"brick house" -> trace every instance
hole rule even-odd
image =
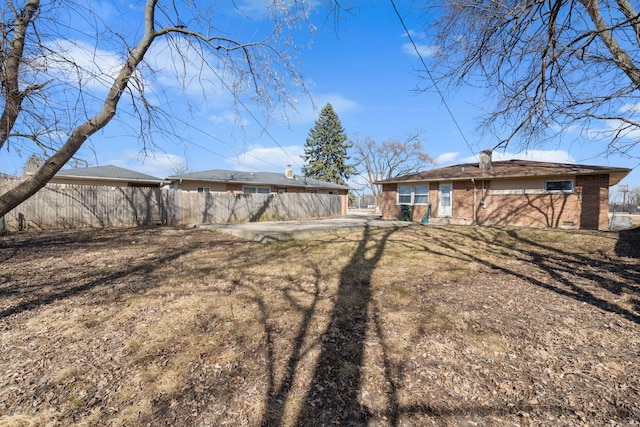
[[[342,209],[342,215],[347,215],[347,207],[349,187],[342,185],[294,175],[293,170],[288,166],[283,173],[261,172],[250,172],[223,170],[210,170],[166,177],[171,183],[171,188],[197,192],[222,192],[234,194],[268,194],[275,195],[283,193],[306,193],[331,194],[341,197]]]
[[[593,229],[608,229],[609,187],[621,181],[631,170],[624,168],[529,161],[525,160],[491,161],[491,152],[482,152],[480,162],[455,165],[379,181],[375,183],[382,186],[381,217],[388,219],[408,219],[419,222],[428,216],[430,222],[439,222],[459,224],[501,225],[515,225],[541,227],[559,227]]]

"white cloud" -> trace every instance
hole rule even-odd
[[[181,156],[165,153],[146,152],[146,156],[140,152],[132,150],[126,150],[119,157],[108,162],[105,164],[110,164],[161,178],[174,174],[174,170],[178,167],[186,165],[186,161]]]
[[[436,165],[440,166],[440,165],[452,163],[454,162],[460,153],[458,152],[447,152],[441,154],[435,159]]]
[[[612,120],[604,120],[604,127],[597,129],[590,129],[586,134],[595,139],[606,139],[610,140],[614,137],[629,140],[638,140],[640,137],[640,131],[637,127],[631,126],[627,123],[621,120]],[[630,112],[635,112],[635,108],[640,108],[640,104],[637,106],[630,106]]]
[[[284,172],[286,166],[291,165],[294,169],[294,173],[300,174],[299,166],[303,163],[300,156],[304,154],[304,146],[290,145],[292,146],[272,147],[267,147],[257,146],[237,156],[236,160],[228,159],[224,161],[236,170],[242,170],[240,171],[253,170],[263,172]]]
[[[215,101],[230,104],[233,98],[230,91],[231,83],[237,78],[220,68],[215,67],[218,62],[215,56],[207,52],[203,52],[184,39],[160,39],[155,41],[145,57],[145,61],[154,72],[154,80],[161,90],[174,89],[187,95],[206,96],[208,102]],[[222,82],[227,82],[229,88]]]
[[[620,107],[619,111],[629,113],[636,113],[640,112],[640,103],[636,103],[630,104],[629,103]]]
[[[492,155],[493,161],[508,160],[515,159],[537,161],[563,163],[574,163],[575,159],[567,152],[563,150],[528,150],[523,152],[517,153],[504,152],[494,151]],[[458,161],[461,163],[473,163],[478,161],[477,155],[475,156],[469,156]]]
[[[56,74],[64,80],[73,84],[80,83],[82,87],[94,90],[107,90],[112,85],[124,62],[122,58],[114,53],[96,48],[95,46],[81,41],[59,39],[51,42],[46,47],[53,52],[38,60],[42,62],[41,67],[51,73]]]
[[[270,3],[270,1],[264,0],[243,0],[236,3],[235,4],[238,10],[243,14],[250,17],[255,19],[265,17]]]
[[[221,111],[219,114],[214,114],[209,117],[210,121],[217,126],[240,127],[240,128],[246,126],[249,122],[245,119],[238,115],[235,111],[231,110]]]
[[[575,162],[575,159],[567,152],[563,150],[530,150],[520,153],[509,153],[507,152],[503,153],[497,152],[493,154],[493,158],[496,160],[522,159],[526,160],[565,163],[570,163]]]
[[[439,52],[438,48],[434,45],[421,44],[417,43],[415,45],[412,43],[404,43],[401,47],[402,52],[410,56],[426,58],[433,57],[437,56]]]

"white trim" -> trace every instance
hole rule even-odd
[[[453,182],[440,182],[438,190],[438,217],[453,217]],[[451,189],[448,191],[449,199],[449,204],[445,206],[442,202],[443,200],[442,194],[443,194],[442,190],[444,186],[447,186]]]
[[[493,189],[489,189],[488,194],[491,195],[516,195],[539,194],[544,194],[546,193],[544,189],[497,189],[499,190]]]
[[[430,187],[429,183],[417,183],[413,185],[409,184],[398,184],[396,188],[396,205],[425,206],[429,204],[429,195]],[[422,203],[416,203],[415,201],[416,195],[421,196],[426,196],[426,202]],[[426,187],[426,193],[416,193],[416,187]],[[400,193],[400,187],[407,187],[410,189],[410,193]],[[410,198],[409,200],[404,202],[399,201],[401,196]]]

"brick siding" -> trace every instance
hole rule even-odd
[[[605,174],[558,178],[562,179],[574,179],[574,193],[496,194],[490,194],[490,180],[482,181],[453,181],[452,218],[464,223],[472,223],[474,218],[474,192],[475,200],[476,223],[486,225],[513,225],[539,227],[564,227],[594,229],[608,229],[608,217],[609,176]],[[386,219],[401,219],[401,208],[397,203],[396,184],[383,184],[381,215]],[[431,182],[430,187],[430,201],[432,205],[432,217],[437,217],[438,209],[438,182]],[[426,206],[412,206],[412,219],[419,222],[426,210]]]

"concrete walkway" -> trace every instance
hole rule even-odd
[[[421,224],[417,222],[383,220],[378,216],[351,215],[341,217],[326,219],[290,221],[253,222],[214,224],[205,224],[195,225],[199,228],[208,229],[263,243],[296,239],[305,239],[319,236],[343,234],[362,230],[366,227],[403,227]]]

